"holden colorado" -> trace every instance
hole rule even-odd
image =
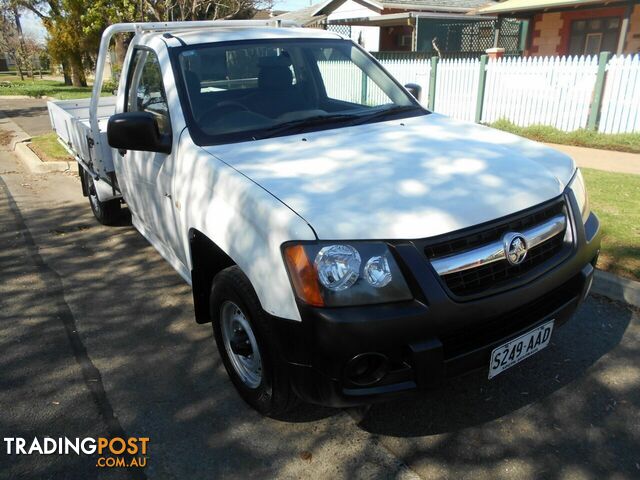
[[[212,323],[215,340],[227,371],[241,398],[265,416],[287,411],[297,400],[335,406],[366,404],[414,390],[432,388],[449,378],[482,368],[490,379],[545,348],[589,293],[600,245],[599,220],[590,210],[583,178],[571,158],[545,146],[480,125],[462,122],[426,110],[419,102],[419,86],[402,86],[370,55],[353,42],[329,31],[299,28],[271,20],[117,24],[103,32],[92,99],[49,102],[50,118],[60,140],[77,159],[84,192],[98,221],[107,225],[119,222],[126,202],[134,226],[192,287],[196,323]],[[125,32],[133,33],[115,97],[99,97],[110,37]]]

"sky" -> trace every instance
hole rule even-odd
[[[38,41],[44,41],[45,35],[46,37],[46,32],[41,22],[38,17],[31,12],[27,11],[21,15],[21,21],[24,33],[30,35],[34,36]]]
[[[21,18],[24,32],[34,36],[38,41],[44,41],[46,34],[46,32],[39,18],[32,13],[28,11],[22,14]],[[321,0],[274,0],[274,10],[285,10],[289,11],[304,8],[314,3],[317,3]]]
[[[274,10],[288,10],[286,11],[296,10],[307,7],[314,3],[319,3],[320,0],[274,0]]]

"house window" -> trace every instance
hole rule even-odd
[[[399,34],[397,38],[397,45],[400,47],[407,47],[411,48],[412,46],[412,35]]]
[[[618,17],[602,17],[598,18],[574,20],[571,25],[571,33],[569,45],[569,55],[596,55],[603,51],[615,51],[617,46],[621,19]]]

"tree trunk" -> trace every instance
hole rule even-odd
[[[23,80],[24,82],[24,73],[19,62],[17,60],[16,63],[16,67],[20,76],[22,82]]]
[[[124,61],[126,55],[127,47],[126,49],[125,39],[123,34],[119,34],[115,36],[115,50],[116,62],[118,66],[123,67]]]
[[[86,79],[83,68],[81,56],[77,53],[72,53],[69,58],[70,62],[72,77],[72,85],[75,87],[86,87],[87,85]]]
[[[67,60],[66,60],[62,62],[63,74],[64,80],[64,84],[68,86],[72,85],[71,73],[70,72],[69,64]]]

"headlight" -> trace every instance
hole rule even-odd
[[[577,169],[573,179],[572,180],[569,185],[570,188],[573,192],[575,197],[582,216],[582,221],[586,223],[590,213],[590,209],[588,199],[585,183],[580,169]]]
[[[284,251],[285,261],[297,296],[306,303],[317,306],[349,306],[385,303],[412,299],[412,295],[396,262],[387,245],[382,242],[374,242],[326,243],[293,244],[285,246]]]
[[[318,277],[322,285],[329,290],[337,292],[350,288],[357,280],[359,275],[361,260],[359,253],[355,248],[349,245],[332,245],[324,247],[317,253],[314,264],[317,271]]]

